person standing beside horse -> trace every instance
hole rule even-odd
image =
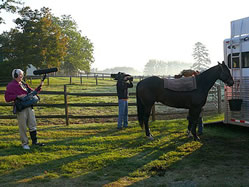
[[[37,125],[35,116],[32,105],[20,111],[16,111],[16,107],[14,104],[13,112],[16,113],[18,122],[20,137],[23,149],[30,149],[26,132],[27,130],[27,126],[28,126],[32,143],[32,145],[44,146],[44,144],[42,143],[38,143],[37,140],[37,129],[36,127]],[[19,99],[25,98],[24,97],[28,94],[34,90],[29,86],[29,85],[24,82],[23,83],[24,72],[20,69],[13,69],[12,74],[13,80],[8,84],[5,93],[5,98],[6,102],[15,102]],[[35,90],[38,94],[41,90],[41,88],[43,84],[43,79],[40,84]]]
[[[122,127],[127,128],[128,126],[128,88],[132,88],[133,86],[133,82],[132,84],[133,78],[130,76],[126,76],[126,74],[119,73],[118,76],[118,80],[116,85],[118,98],[119,114],[118,119],[118,123],[117,127],[118,129],[122,129]]]

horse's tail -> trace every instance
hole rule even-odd
[[[139,124],[141,127],[142,129],[144,125],[144,117],[143,119],[144,113],[144,107],[140,98],[138,94],[138,87],[140,83],[141,82],[139,82],[136,87],[136,92],[137,108],[137,113]]]

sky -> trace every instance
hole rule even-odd
[[[204,44],[209,51],[209,55],[212,65],[216,65],[218,61],[224,60],[223,53],[223,40],[230,37],[230,22],[242,18],[249,16],[248,10],[249,0],[228,0],[224,1],[212,0],[69,0],[24,0],[26,6],[29,6],[34,9],[39,9],[44,6],[50,8],[55,16],[67,15],[71,15],[78,25],[78,29],[82,31],[82,35],[88,37],[94,45],[94,55],[95,61],[91,67],[100,70],[115,67],[132,67],[143,72],[144,65],[151,59],[166,61],[180,61],[190,63],[194,62],[192,55],[195,42],[200,42]],[[14,18],[9,14],[4,14],[3,16],[8,24],[0,26],[0,32],[14,26],[14,24],[10,24]]]

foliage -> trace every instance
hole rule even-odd
[[[70,75],[77,73],[78,69],[86,72],[90,72],[90,67],[94,60],[93,55],[93,45],[90,41],[86,36],[81,36],[81,31],[78,31],[76,22],[73,20],[71,16],[69,16],[63,15],[61,19],[57,17],[56,19],[54,16],[54,21],[59,25],[62,30],[62,33],[68,38],[66,54],[61,68],[64,70],[65,74]]]
[[[193,54],[192,55],[195,61],[195,62],[192,66],[192,67],[194,70],[203,71],[209,68],[209,67],[211,63],[211,62],[209,58],[209,54],[207,49],[205,45],[200,42],[196,42],[198,43],[195,43],[195,46],[193,50]]]
[[[99,72],[103,73],[114,73],[123,72],[133,75],[138,75],[142,73],[140,72],[135,69],[131,67],[116,67],[112,68],[108,69],[110,68],[106,69],[103,70]]]
[[[42,8],[40,11],[36,10],[32,11],[29,7],[25,7],[18,12],[22,17],[15,20],[16,28],[12,29],[9,33],[4,33],[1,37],[5,38],[5,41],[2,45],[2,49],[4,52],[4,59],[11,67],[20,68],[25,71],[29,64],[31,64],[38,68],[49,68],[54,66],[58,67],[66,54],[66,49],[67,37],[62,34],[60,27],[52,22],[52,14],[48,8]]]
[[[186,68],[189,68],[190,66],[190,64],[182,62],[176,61],[171,61],[167,62],[155,60],[149,60],[149,62],[145,65],[144,70],[144,75],[170,75],[179,74],[180,71]]]
[[[21,4],[21,1],[19,0],[0,0],[0,12],[1,14],[2,10],[4,10],[8,12],[14,13],[20,8],[17,6]],[[0,26],[3,23],[5,23],[2,17],[0,17]]]
[[[166,71],[167,65],[164,61],[153,60],[149,60],[149,62],[147,62],[144,68],[144,75],[164,75]]]

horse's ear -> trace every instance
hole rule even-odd
[[[218,65],[221,65],[219,61],[218,60]]]
[[[225,63],[226,62],[222,61],[222,65],[225,65]]]

